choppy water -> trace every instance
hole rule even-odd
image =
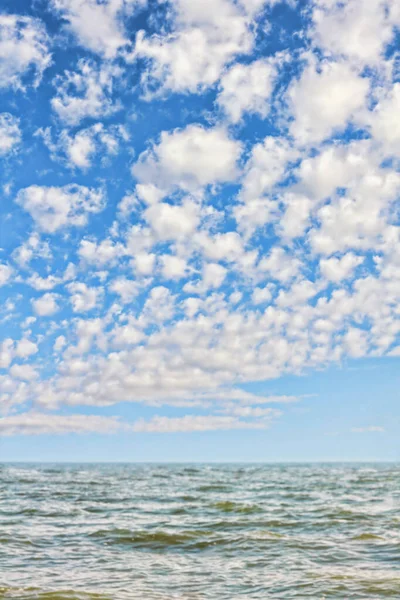
[[[266,466],[214,465],[195,466],[113,465],[2,465],[0,469],[0,598],[51,600],[109,600],[275,598],[286,599],[319,598],[400,598],[400,465],[270,465]]]

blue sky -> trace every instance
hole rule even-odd
[[[395,460],[399,458],[400,229],[399,225],[400,153],[399,9],[395,1],[366,0],[336,1],[216,0],[54,0],[46,2],[6,2],[0,15],[0,187],[2,196],[0,219],[0,456],[1,460]]]

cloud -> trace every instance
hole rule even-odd
[[[288,98],[293,116],[293,121],[290,126],[290,131],[299,144],[313,144],[321,142],[335,132],[343,131],[351,120],[365,104],[370,82],[366,77],[362,77],[346,63],[334,62],[324,62],[317,68],[312,61],[304,70],[299,80],[291,85],[288,92]]]
[[[0,287],[5,285],[9,282],[12,275],[12,269],[9,265],[0,263]]]
[[[389,90],[386,96],[381,99],[366,119],[371,131],[373,137],[382,144],[384,151],[386,155],[398,155],[400,151],[400,125],[397,118],[400,110],[400,83],[395,83]]]
[[[53,233],[62,228],[72,226],[82,227],[87,223],[89,214],[100,212],[104,206],[104,200],[103,191],[78,185],[71,184],[63,187],[49,187],[34,185],[19,191],[16,198],[16,202],[29,213],[39,228],[48,233]]]
[[[124,426],[117,417],[108,417],[88,415],[57,415],[32,411],[26,413],[8,416],[0,418],[0,436],[31,435],[43,435],[86,434],[94,433],[101,434],[110,434],[119,432],[124,430]]]
[[[313,17],[314,25],[314,41],[325,50],[338,57],[344,56],[359,65],[369,64],[376,65],[381,60],[385,45],[389,43],[393,35],[393,22],[391,18],[391,12],[381,0],[353,0],[344,4],[336,1],[328,2],[324,0],[318,0],[314,5]],[[369,43],[364,42],[368,39]]]
[[[18,146],[21,140],[21,133],[19,125],[19,119],[9,113],[0,113],[0,156],[4,156],[8,154],[17,146]]]
[[[43,295],[43,296],[36,300],[32,300],[32,305],[34,310],[37,315],[42,316],[51,316],[59,310],[59,307],[57,303],[58,295],[53,293],[47,293]]]
[[[320,266],[322,274],[330,280],[337,283],[351,276],[356,267],[364,262],[364,257],[357,256],[350,252],[339,258],[333,257],[329,259],[321,259]]]
[[[235,64],[223,75],[220,81],[220,91],[217,97],[217,102],[228,116],[233,123],[239,122],[244,113],[258,114],[262,118],[266,117],[270,109],[269,102],[273,89],[274,82],[277,72],[275,61],[266,59],[261,59],[249,64]]]
[[[169,5],[171,20],[173,24],[173,33],[149,36],[142,30],[137,35],[134,55],[148,60],[147,68],[142,75],[141,81],[149,99],[153,95],[154,89],[197,92],[211,86],[218,80],[223,69],[236,55],[249,53],[253,46],[253,34],[251,30],[251,17],[239,6],[227,0],[179,0]]]
[[[146,2],[142,0],[110,0],[100,3],[95,0],[52,0],[52,5],[67,23],[68,28],[76,37],[80,45],[107,58],[113,58],[121,47],[130,43],[124,25],[124,17],[131,14],[136,6],[144,6]]]
[[[163,202],[153,205],[146,209],[143,215],[147,222],[149,223],[157,238],[161,240],[181,239],[195,233],[199,220],[199,214],[198,206],[190,200],[185,200],[182,205],[173,205]]]
[[[120,107],[118,103],[113,101],[113,79],[120,74],[119,69],[106,63],[102,65],[88,59],[80,59],[75,71],[66,70],[63,75],[58,75],[55,80],[56,94],[51,100],[52,109],[56,112],[61,121],[70,126],[78,125],[84,119],[88,118],[97,119],[104,118],[116,112]]]
[[[128,139],[128,134],[124,127],[117,125],[113,125],[106,127],[101,123],[96,123],[90,127],[80,130],[73,135],[66,130],[62,131],[57,140],[53,142],[50,128],[44,129],[39,129],[36,133],[37,136],[41,136],[49,149],[53,160],[60,160],[64,161],[72,168],[77,168],[83,170],[89,169],[92,165],[96,155],[101,153],[102,161],[105,162],[107,158],[118,154],[120,142]]]
[[[373,433],[371,432],[380,433],[386,432],[384,428],[380,426],[369,426],[367,427],[359,427],[353,428],[352,427],[351,432],[356,433]]]
[[[89,287],[83,282],[74,282],[67,285],[67,287],[70,294],[70,300],[72,307],[73,313],[87,312],[93,309],[97,306],[103,291],[98,288]]]
[[[124,277],[120,277],[113,280],[109,287],[111,291],[119,296],[122,303],[125,304],[129,303],[138,295],[139,291],[138,285],[136,281],[128,279]]]
[[[241,143],[230,138],[228,134],[224,129],[216,128],[206,129],[198,125],[191,124],[182,130],[161,133],[159,144],[142,153],[132,170],[133,174],[140,182],[149,183],[156,181],[161,188],[168,188],[179,187],[186,190],[195,190],[211,184],[226,182],[234,179],[237,173],[237,164],[241,151]]]
[[[246,421],[233,416],[216,416],[212,415],[198,416],[187,415],[187,416],[174,418],[168,417],[157,416],[148,421],[140,418],[133,426],[133,431],[141,433],[164,433],[218,431],[224,430],[243,429],[266,429],[269,424],[263,420],[259,421]]]
[[[29,83],[35,86],[39,84],[44,71],[51,64],[51,56],[49,50],[49,40],[43,23],[38,19],[26,16],[7,14],[0,14],[0,87],[9,87],[22,88]]]
[[[186,260],[177,256],[167,255],[160,257],[162,268],[162,276],[166,279],[173,279],[177,280],[185,277],[187,270],[187,265]]]
[[[115,263],[117,259],[125,254],[125,250],[121,243],[115,243],[110,239],[106,239],[98,243],[94,241],[83,239],[80,243],[78,250],[78,255],[85,263],[99,267]]]
[[[17,342],[15,350],[15,355],[20,358],[27,358],[30,356],[35,355],[38,351],[38,347],[36,343],[26,338],[23,338]]]
[[[38,258],[50,260],[52,256],[48,242],[41,239],[39,234],[37,232],[33,232],[26,241],[12,251],[12,257],[22,269],[28,268],[30,263],[33,259]]]
[[[18,364],[14,364],[10,369],[10,373],[14,378],[19,379],[23,381],[31,381],[37,378],[38,374],[35,368],[31,365],[21,364],[23,365]]]
[[[400,14],[395,2],[315,0],[304,11],[294,2],[270,28],[272,0],[182,0],[153,3],[139,18],[146,31],[131,39],[140,3],[117,0],[55,0],[51,5],[57,34],[43,42],[48,61],[50,43],[54,48],[53,67],[45,71],[43,85],[33,90],[27,82],[39,82],[42,67],[28,56],[44,26],[34,19],[23,17],[10,44],[27,44],[26,67],[18,68],[0,120],[5,168],[1,184],[4,195],[0,281],[9,296],[0,314],[8,336],[1,345],[1,404],[8,409],[25,404],[40,410],[89,405],[99,407],[128,402],[189,408],[183,421],[144,421],[136,427],[164,430],[266,426],[275,413],[298,397],[249,394],[238,388],[282,377],[310,372],[347,359],[399,355],[400,256],[399,92],[395,44],[387,46]],[[205,411],[203,415],[191,415],[194,406]],[[34,14],[43,14],[40,3],[35,3]]]

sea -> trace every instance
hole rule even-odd
[[[23,464],[1,464],[0,469],[0,598],[24,600],[220,600],[243,599],[367,599],[400,598],[400,464]]]

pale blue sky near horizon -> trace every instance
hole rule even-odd
[[[400,14],[395,0],[164,0],[5,0],[0,17],[0,461],[262,461],[400,461],[400,125]]]
[[[69,434],[57,436],[26,436],[4,437],[0,440],[0,461],[43,462],[243,462],[341,462],[400,461],[400,441],[399,437],[400,415],[398,405],[399,375],[396,362],[392,359],[382,360],[367,359],[362,361],[352,361],[344,367],[335,366],[309,375],[284,377],[280,380],[257,384],[257,392],[298,394],[303,398],[290,406],[283,417],[266,430],[165,433],[135,433],[96,435]],[[135,412],[148,418],[159,411],[145,408],[127,404],[97,411],[97,414],[122,414],[130,419]],[[373,425],[381,427],[384,431],[367,431]],[[171,409],[170,416],[179,415],[181,411]],[[366,431],[352,431],[359,428]]]

